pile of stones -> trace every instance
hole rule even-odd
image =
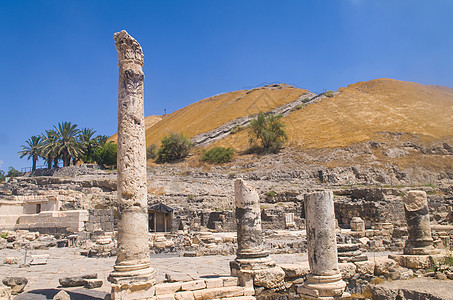
[[[12,249],[27,249],[44,250],[48,249],[52,247],[62,247],[67,245],[67,240],[63,239],[57,239],[55,236],[47,234],[41,234],[38,232],[30,232],[27,230],[21,230],[11,231],[5,230],[0,233],[0,250],[5,248]]]

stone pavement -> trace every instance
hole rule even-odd
[[[27,263],[31,262],[31,254],[49,254],[47,265],[32,265],[26,268],[19,268],[19,264],[9,265],[0,265],[0,279],[9,276],[23,276],[29,279],[24,294],[14,297],[18,300],[29,300],[51,299],[59,290],[59,278],[67,276],[74,276],[92,273],[98,273],[98,277],[104,281],[103,287],[92,290],[84,289],[80,287],[74,288],[63,288],[71,295],[71,299],[103,299],[106,294],[110,292],[110,284],[107,280],[108,275],[113,269],[116,257],[102,258],[90,258],[80,255],[77,248],[52,248],[48,250],[28,250],[27,255]],[[163,282],[166,273],[173,273],[188,274],[195,278],[206,276],[230,275],[229,262],[235,259],[235,255],[224,256],[180,257],[174,254],[151,255],[152,265],[156,272],[156,279],[158,283]],[[295,263],[308,260],[306,254],[279,254],[271,256],[276,263]],[[0,264],[6,256],[20,257],[20,263],[23,263],[25,250],[2,249],[0,253]]]

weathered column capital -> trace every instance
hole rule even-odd
[[[144,61],[144,57],[142,49],[139,43],[124,30],[121,31],[114,34],[115,46],[117,50],[118,55],[119,65],[126,63],[131,63],[138,64],[142,66]]]

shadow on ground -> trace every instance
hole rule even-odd
[[[19,295],[14,298],[14,300],[43,300],[52,299],[61,289],[37,289],[35,290],[28,291]],[[66,290],[65,288],[65,292],[67,292],[71,300],[95,300],[104,299],[107,293],[100,291],[90,290],[84,289]]]

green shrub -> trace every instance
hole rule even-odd
[[[8,232],[4,232],[0,233],[0,238],[6,239],[8,236]]]
[[[7,173],[6,177],[17,177],[22,175],[22,173],[13,167],[11,165],[8,169],[8,173]]]
[[[147,160],[150,159],[155,159],[157,156],[157,150],[158,152],[157,146],[156,144],[152,144],[146,148],[146,156]]]
[[[295,111],[299,110],[305,106],[301,104],[300,104],[291,109],[291,111]]]
[[[235,134],[243,130],[244,128],[244,127],[240,125],[237,125],[235,126],[231,129],[230,134]]]
[[[113,143],[114,142],[110,142],[103,145],[103,146],[96,149],[94,154],[96,162],[100,165],[107,166],[112,166],[117,167],[117,144]]]
[[[262,112],[260,112],[256,119],[251,120],[250,125],[250,143],[253,148],[257,141],[265,152],[272,153],[277,153],[282,147],[284,143],[288,138],[286,133],[284,129],[285,125],[281,121],[282,115],[266,115]]]
[[[271,190],[267,192],[266,195],[266,196],[270,198],[274,198],[276,196],[276,192],[272,190]]]
[[[219,164],[229,162],[231,161],[234,155],[235,150],[232,148],[228,147],[228,148],[221,147],[217,147],[209,150],[205,152],[202,156],[202,161],[205,161]]]
[[[189,139],[185,137],[182,133],[180,134],[172,133],[169,135],[164,137],[161,142],[161,146],[158,151],[157,156],[157,162],[159,163],[172,162],[181,159],[185,158],[189,153],[189,151],[192,145]]]
[[[328,92],[327,90],[324,94],[325,96],[330,98],[334,96],[334,91],[330,90]]]

